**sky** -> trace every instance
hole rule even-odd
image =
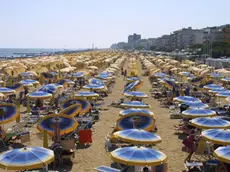
[[[142,38],[152,38],[159,37],[165,34],[169,34],[174,31],[185,27],[202,28],[210,26],[220,25],[230,23],[229,12],[230,0],[0,0],[0,48],[78,48],[91,48],[93,43],[95,47],[102,48],[108,48],[111,44],[123,41],[127,42],[128,35],[135,33],[141,34]]]

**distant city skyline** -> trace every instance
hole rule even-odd
[[[91,48],[93,43],[95,47],[104,48],[110,47],[111,44],[122,41],[127,42],[127,35],[134,33],[141,34],[142,38],[155,38],[182,28],[186,28],[190,26],[195,29],[210,26],[221,25],[230,22],[227,13],[230,2],[229,0],[201,0],[186,1],[186,3],[182,0],[171,1],[167,0],[146,0],[142,1],[136,0],[119,0],[115,1],[99,0],[95,1],[91,0],[80,1],[70,0],[62,1],[64,0],[42,0],[38,1],[22,0],[18,1],[12,0],[0,0],[0,21],[1,25],[0,30],[0,48],[64,48],[68,49],[85,48]]]

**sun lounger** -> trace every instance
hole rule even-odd
[[[96,168],[94,168],[94,169],[99,172],[121,172],[121,170],[114,168],[106,166],[100,166]]]
[[[193,169],[193,172],[202,172],[203,170],[203,163],[195,161],[189,162],[186,161],[184,164],[185,167],[187,172],[191,172],[190,171],[192,172]]]

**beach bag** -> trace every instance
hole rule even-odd
[[[188,148],[192,148],[193,146],[193,142],[192,142],[186,138],[185,138],[182,143]]]

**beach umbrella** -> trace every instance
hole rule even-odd
[[[208,109],[188,109],[190,110],[186,110],[182,112],[182,115],[187,118],[192,118],[205,117],[216,116],[216,112],[212,110]]]
[[[54,77],[55,76],[47,72],[42,72],[41,75],[43,78],[48,79],[53,79]]]
[[[221,79],[221,81],[229,83],[230,82],[230,78],[225,78]]]
[[[199,83],[202,81],[203,81],[204,77],[194,77],[196,78],[191,78],[190,82],[194,84]]]
[[[124,93],[130,91],[134,89],[139,85],[141,84],[141,80],[137,80],[133,82],[132,82],[126,86],[123,92]]]
[[[72,85],[75,84],[74,81],[73,81],[69,79],[65,80],[67,81],[68,85]]]
[[[223,146],[218,148],[214,151],[214,155],[219,161],[224,162],[230,164],[230,146]]]
[[[82,108],[82,105],[77,103],[74,104],[66,108],[59,113],[60,114],[68,115],[69,116],[73,117],[77,115],[81,112]]]
[[[203,88],[210,90],[217,89],[223,89],[225,88],[221,86],[216,84],[207,84],[209,85],[205,85]]]
[[[163,153],[157,150],[150,148],[135,146],[133,147],[131,147],[119,148],[111,152],[111,159],[115,162],[130,166],[156,166],[165,163],[167,159],[167,156]]]
[[[190,72],[179,72],[178,74],[182,76],[184,76],[188,77],[192,75]]]
[[[145,109],[133,108],[129,108],[131,109],[126,109],[119,112],[119,115],[122,116],[135,114],[139,115],[138,114],[150,115],[154,115],[153,112]]]
[[[58,80],[57,83],[53,84],[55,85],[59,88],[66,87],[68,84],[68,80],[66,79],[60,79],[62,80]],[[50,85],[49,83],[48,85]]]
[[[111,76],[107,74],[100,74],[95,77],[101,79],[106,80],[111,78]]]
[[[168,75],[164,73],[160,72],[158,72],[153,75],[154,76],[158,78],[161,78],[168,77]]]
[[[199,128],[204,129],[219,128],[226,128],[230,127],[230,122],[226,120],[220,118],[214,117],[200,117],[202,118],[197,118],[190,120],[191,124],[196,127]]]
[[[176,97],[172,100],[176,101],[181,102],[200,102],[202,101],[197,98],[189,96],[178,96],[180,97]]]
[[[147,131],[152,131],[154,129],[155,121],[154,117],[149,115],[139,114],[134,114],[130,115],[127,115],[123,116],[117,120],[116,125],[116,129],[119,130],[132,129],[134,128],[139,129],[143,129]]]
[[[90,98],[95,97],[99,97],[99,94],[98,94],[94,92],[93,92],[81,91],[83,92],[79,92],[75,94],[75,97],[86,97]]]
[[[4,87],[0,87],[0,93],[5,94],[3,95],[8,95],[15,94],[15,90],[8,88]]]
[[[24,89],[23,84],[19,83],[17,83],[11,86],[7,86],[5,87],[13,90],[16,92],[19,92],[23,90]]]
[[[52,98],[52,94],[45,92],[41,91],[37,91],[35,92],[34,92],[27,94],[27,98],[28,97],[32,99],[48,99]]]
[[[0,167],[6,170],[18,170],[23,171],[35,169],[43,168],[47,165],[54,161],[54,154],[53,150],[48,149],[40,147],[25,147],[23,148],[10,150],[0,155]]]
[[[230,145],[230,129],[210,129],[208,130],[202,131],[201,136],[205,138],[207,140],[213,143],[223,145]]]
[[[96,78],[93,78],[89,79],[89,84],[92,84],[105,86],[104,82],[101,80]]]
[[[85,76],[86,74],[86,72],[80,71],[81,72],[74,73],[73,72],[72,77],[76,78],[80,78]]]
[[[47,84],[43,86],[38,90],[41,91],[46,92],[52,94],[57,93],[55,92],[59,89],[57,88],[62,88],[63,86],[59,84]]]
[[[134,91],[130,91],[132,92],[126,92],[123,94],[127,97],[136,98],[148,98],[148,95],[142,92]]]
[[[205,109],[210,107],[206,104],[201,102],[196,102],[198,101],[193,102],[189,101],[190,102],[185,102],[183,103],[189,106],[189,109]]]
[[[143,102],[137,101],[131,101],[129,102],[124,102],[120,104],[121,107],[128,108],[150,108],[151,106]]]
[[[209,93],[218,94],[224,93],[230,91],[223,88],[219,88],[221,89],[212,89],[208,91]]]
[[[27,80],[23,80],[19,82],[24,86],[30,86],[33,85],[31,86],[38,84],[39,84],[39,82],[35,80],[29,79],[25,79]]]
[[[216,97],[226,98],[230,96],[230,91],[225,91],[227,92],[223,92],[216,94]]]
[[[15,120],[20,116],[20,111],[15,104],[7,103],[4,103],[0,104],[0,122],[1,124],[5,124]]]
[[[137,81],[135,80],[140,80],[140,78],[138,77],[127,77],[127,81],[130,82]]]
[[[101,90],[106,89],[106,86],[104,85],[93,84],[89,84],[82,87],[85,89],[94,90]]]
[[[70,106],[74,104],[78,104],[78,105],[80,104],[81,105],[81,109],[80,114],[82,115],[90,111],[91,107],[92,109],[90,102],[84,99],[79,98],[75,97],[73,98],[71,98],[64,101],[60,107],[62,110],[63,110]]]
[[[89,66],[86,68],[94,70],[98,70],[98,67],[94,66]]]
[[[52,75],[57,76],[58,74],[58,72],[54,71],[52,71],[48,72]]]
[[[211,73],[210,76],[212,78],[223,78],[225,76],[223,74],[217,73]]]
[[[60,135],[63,135],[72,132],[78,127],[78,123],[73,117],[62,114],[56,114],[52,115],[49,115],[44,117],[40,119],[37,125],[37,129],[42,132],[44,132],[45,129],[49,135],[52,136],[55,134],[55,125],[59,124],[58,125],[59,130],[60,128]]]
[[[125,142],[128,142],[134,144],[153,144],[160,143],[161,141],[161,137],[158,135],[154,133],[149,132],[141,129],[128,129],[126,130],[118,131],[113,134],[115,137]]]

